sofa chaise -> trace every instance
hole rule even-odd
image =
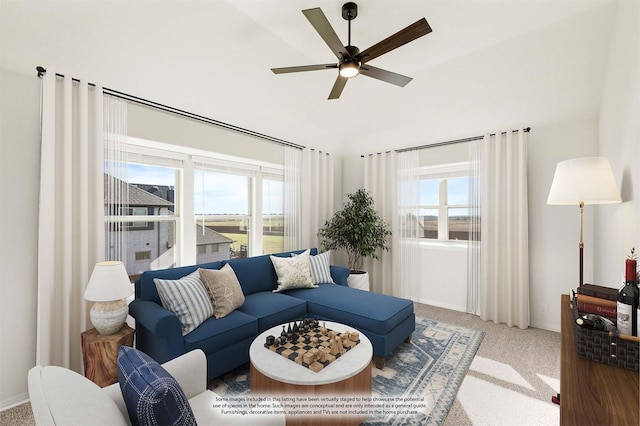
[[[330,265],[330,273],[333,283],[323,283],[314,288],[296,288],[274,293],[278,286],[278,276],[269,255],[253,257],[159,270],[145,271],[135,283],[135,298],[130,305],[130,313],[136,322],[136,347],[160,363],[168,361],[194,349],[200,349],[207,355],[208,381],[249,361],[248,349],[254,338],[262,332],[277,325],[308,317],[339,322],[362,332],[371,340],[374,350],[374,362],[378,368],[384,368],[384,358],[404,341],[408,342],[415,328],[415,316],[411,300],[351,288],[347,286],[348,268]],[[190,332],[183,335],[180,321],[174,313],[164,308],[154,280],[177,280],[200,269],[220,269],[227,263],[235,273],[244,295],[244,304],[222,318],[210,317]],[[272,255],[279,257],[288,257],[304,253],[300,250]],[[309,250],[312,256],[317,254],[317,248]]]

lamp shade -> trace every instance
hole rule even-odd
[[[114,301],[127,298],[133,293],[133,289],[127,273],[122,262],[117,261],[98,262],[95,266],[84,294],[84,298],[89,301],[102,302]]]
[[[563,161],[558,163],[548,197],[547,204],[552,205],[558,205],[601,204],[618,203],[622,202],[608,159],[604,157],[586,157]]]

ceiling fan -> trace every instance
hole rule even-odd
[[[360,74],[402,87],[410,82],[412,78],[369,65],[369,61],[427,34],[432,30],[425,18],[421,19],[378,43],[361,52],[357,47],[351,45],[351,21],[357,17],[357,5],[351,1],[342,5],[342,17],[348,21],[348,45],[344,46],[320,8],[307,9],[302,12],[326,43],[338,59],[338,63],[288,67],[270,69],[276,74],[329,69],[339,69],[338,76],[330,93],[328,99],[335,99],[339,98],[346,84],[347,80]]]

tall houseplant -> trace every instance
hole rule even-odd
[[[363,259],[367,257],[378,258],[377,249],[389,250],[386,238],[391,235],[390,226],[384,221],[373,207],[374,201],[366,190],[360,189],[353,193],[347,194],[348,200],[341,210],[335,213],[332,219],[326,222],[319,232],[322,250],[345,250],[348,255],[348,266],[353,274],[361,271]]]

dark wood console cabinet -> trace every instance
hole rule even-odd
[[[569,295],[561,295],[561,361],[560,384],[560,425],[640,425],[639,373],[634,371],[579,358],[576,352],[572,313]]]

